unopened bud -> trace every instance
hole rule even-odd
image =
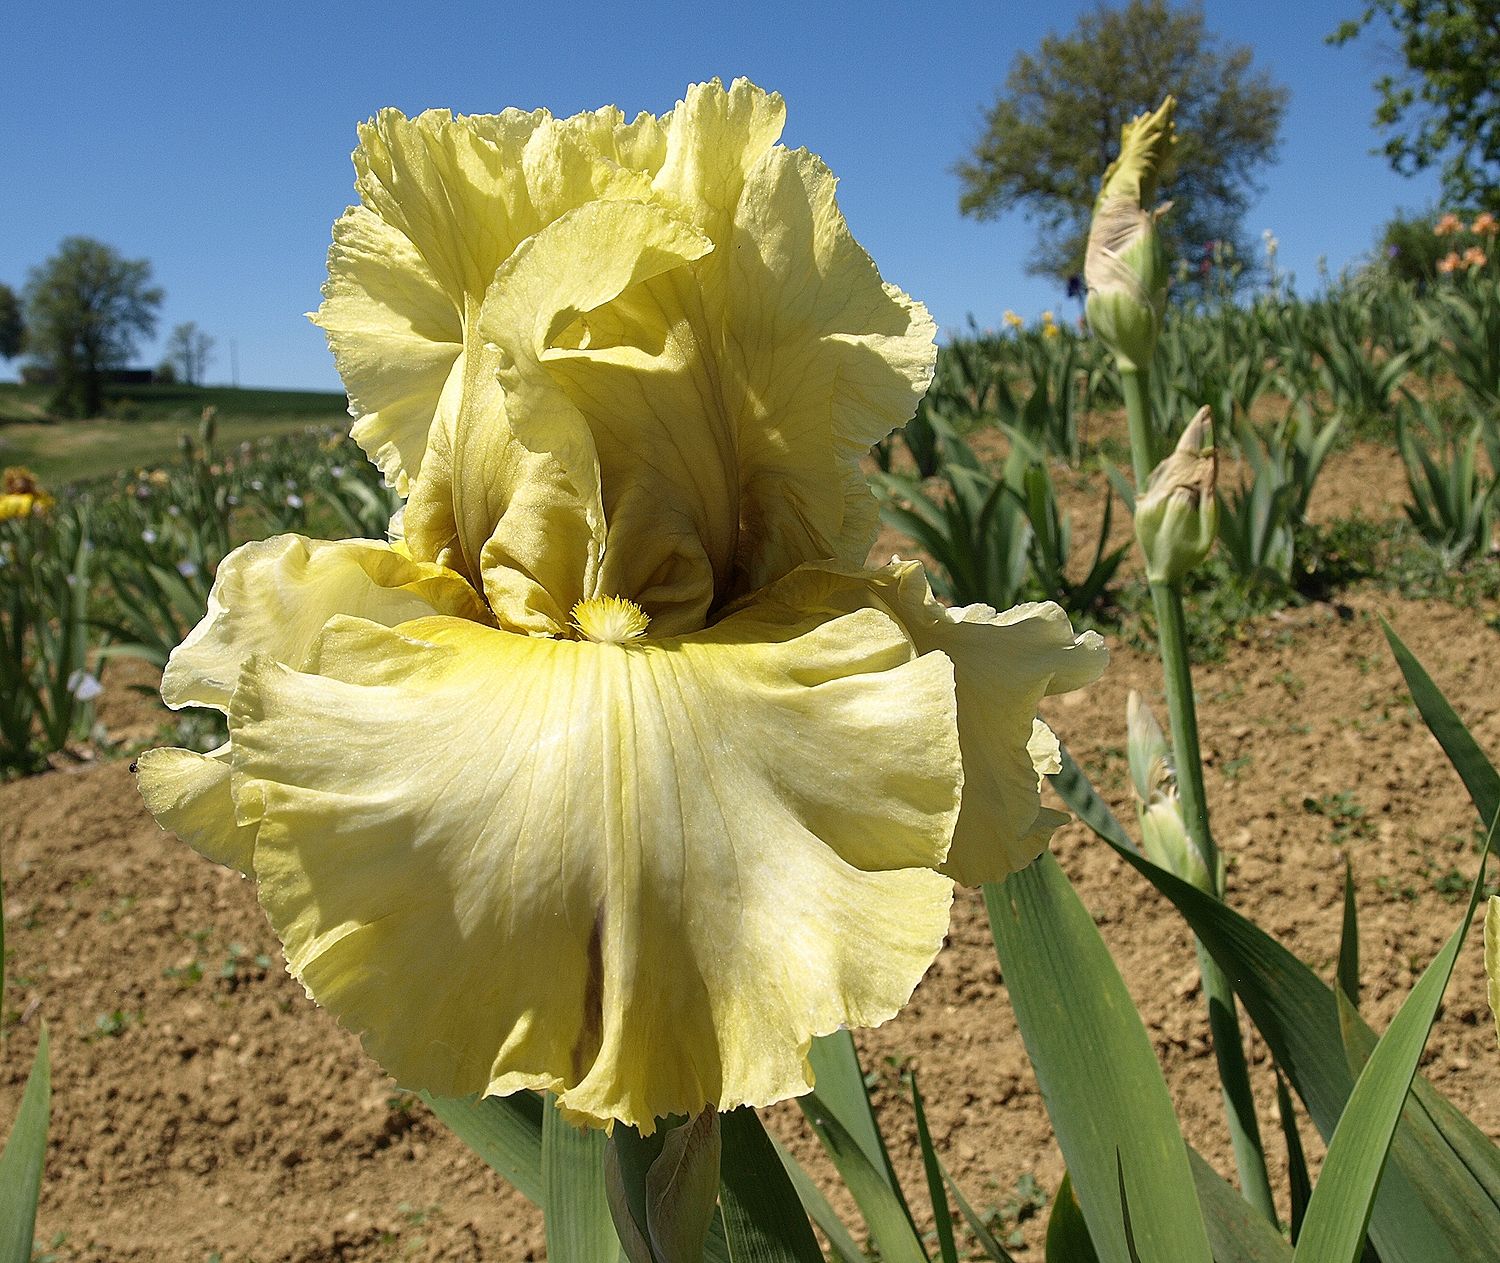
[[[1167,741],[1150,707],[1138,691],[1132,689],[1127,700],[1128,753],[1143,847],[1148,859],[1201,890],[1213,892],[1214,886],[1200,850],[1190,837],[1183,817]]]
[[[1132,689],[1127,698],[1127,753],[1130,772],[1136,796],[1143,803],[1148,803],[1172,783],[1173,775],[1169,745],[1154,713],[1139,691]]]
[[[1156,222],[1171,204],[1154,207],[1158,183],[1170,167],[1176,137],[1173,122],[1176,100],[1169,95],[1155,113],[1140,115],[1122,128],[1121,153],[1106,171],[1094,209],[1085,261],[1085,278],[1088,288],[1086,315],[1095,334],[1111,349],[1121,369],[1136,369],[1149,364],[1164,317],[1168,279],[1167,261]]]
[[[1219,522],[1216,493],[1217,455],[1214,445],[1211,408],[1203,407],[1185,429],[1173,453],[1152,472],[1144,495],[1137,498],[1134,522],[1137,538],[1145,555],[1147,579],[1153,583],[1170,583],[1182,578],[1205,559],[1213,546]]]
[[[630,1263],[700,1263],[719,1196],[721,1136],[718,1112],[711,1104],[693,1118],[643,1139],[635,1129],[616,1125],[605,1153],[606,1196],[621,1245]]]
[[[1138,814],[1142,835],[1143,849],[1152,861],[1200,890],[1212,893],[1213,885],[1200,851],[1189,836],[1181,811],[1180,801],[1174,788],[1170,795],[1149,806],[1138,805]]]

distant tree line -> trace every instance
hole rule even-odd
[[[139,339],[154,336],[164,290],[153,284],[149,260],[126,260],[113,247],[88,237],[66,237],[55,255],[31,270],[21,296],[0,283],[0,358],[10,360],[24,354],[40,376],[55,388],[50,411],[60,416],[93,417],[103,412],[105,388],[135,355]],[[174,327],[154,379],[202,385],[215,340],[191,321]]]

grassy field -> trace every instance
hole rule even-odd
[[[115,387],[110,390],[110,416],[88,421],[54,421],[45,415],[51,388],[0,383],[0,465],[27,465],[44,483],[59,484],[163,462],[178,452],[178,436],[184,431],[194,432],[204,407],[218,408],[220,446],[296,431],[310,425],[347,426],[346,397],[335,393],[178,386]]]

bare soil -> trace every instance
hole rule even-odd
[[[533,1260],[545,1257],[540,1214],[395,1085],[289,977],[249,884],[162,833],[142,807],[124,758],[102,758],[0,787],[9,985],[0,1055],[0,1130],[13,1118],[42,1021],[51,1029],[55,1088],[51,1141],[36,1235],[59,1260],[313,1261],[406,1259]],[[1474,812],[1458,779],[1414,712],[1378,627],[1384,613],[1440,683],[1487,751],[1500,751],[1500,639],[1477,612],[1353,591],[1336,606],[1317,605],[1267,618],[1196,677],[1215,831],[1230,860],[1229,900],[1329,978],[1338,951],[1344,856],[1353,858],[1362,926],[1366,1016],[1382,1030],[1461,915],[1459,885],[1475,876]],[[975,1206],[1007,1206],[1025,1174],[1050,1195],[1064,1171],[1009,1005],[977,891],[958,895],[948,945],[899,1018],[857,1037],[867,1068],[883,1072],[876,1099],[897,1166],[918,1207],[925,1205],[914,1121],[894,1082],[895,1065],[918,1067],[938,1148]],[[1233,1166],[1189,932],[1173,909],[1081,825],[1059,830],[1052,847],[1101,927],[1155,1042],[1188,1139],[1229,1179]],[[1423,1071],[1491,1136],[1500,1138],[1500,1055],[1487,1009],[1477,929],[1459,962]],[[1133,821],[1124,756],[1126,692],[1136,686],[1163,710],[1158,662],[1116,643],[1109,673],[1088,691],[1048,700],[1045,714],[1124,821]],[[1361,446],[1332,458],[1313,511],[1383,517],[1399,510],[1405,488],[1392,453]],[[115,737],[147,742],[166,714],[127,688],[141,670],[112,666],[99,715]],[[823,1184],[852,1225],[859,1221],[792,1102],[765,1117]],[[1249,1039],[1252,1074],[1275,1187],[1287,1187],[1272,1073],[1263,1042]],[[1001,1216],[1038,1258],[1046,1210],[1025,1220]],[[1323,1151],[1299,1107],[1303,1141],[1315,1163]],[[1076,491],[1077,512],[1097,511],[1098,492]],[[909,545],[888,535],[875,550],[880,560]]]

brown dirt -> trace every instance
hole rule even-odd
[[[0,786],[9,979],[0,1067],[0,1129],[13,1117],[43,1019],[52,1031],[55,1091],[52,1133],[37,1235],[63,1259],[259,1260],[538,1259],[545,1256],[539,1215],[377,1068],[287,975],[249,884],[163,834],[141,807],[124,759],[105,760]],[[1457,778],[1411,708],[1375,618],[1385,612],[1453,700],[1487,751],[1500,748],[1500,640],[1475,612],[1354,592],[1339,609],[1319,605],[1268,619],[1197,677],[1211,804],[1230,868],[1229,900],[1328,977],[1337,953],[1344,854],[1352,856],[1358,885],[1367,1016],[1382,1029],[1462,913],[1447,876],[1474,877],[1473,811]],[[1064,1171],[1008,1004],[978,894],[959,892],[948,946],[899,1018],[857,1038],[868,1070],[911,1057],[920,1070],[936,1143],[976,1206],[1005,1205],[1023,1173],[1052,1193]],[[1226,1177],[1234,1172],[1189,933],[1170,906],[1080,825],[1059,830],[1053,849],[1100,925],[1152,1035],[1188,1137]],[[1461,958],[1426,1055],[1425,1072],[1491,1136],[1500,1137],[1500,1057],[1486,1007],[1477,932]],[[1110,672],[1087,692],[1049,700],[1046,716],[1129,824],[1124,721],[1126,691],[1137,686],[1162,708],[1159,664],[1115,643]],[[1357,448],[1332,460],[1316,504],[1381,517],[1400,506],[1404,486],[1387,453]],[[918,1206],[926,1205],[913,1121],[887,1074],[876,1097],[900,1174]],[[122,687],[140,675],[112,673],[99,715],[114,734],[147,740],[165,714]],[[852,1225],[858,1220],[792,1103],[766,1111],[769,1125],[818,1176]],[[1287,1179],[1266,1049],[1252,1040],[1252,1074],[1275,1187]],[[1302,800],[1346,792],[1365,812],[1342,836]],[[1020,1226],[1035,1258],[1046,1212]],[[1322,1157],[1314,1130],[1298,1111],[1310,1158]]]

